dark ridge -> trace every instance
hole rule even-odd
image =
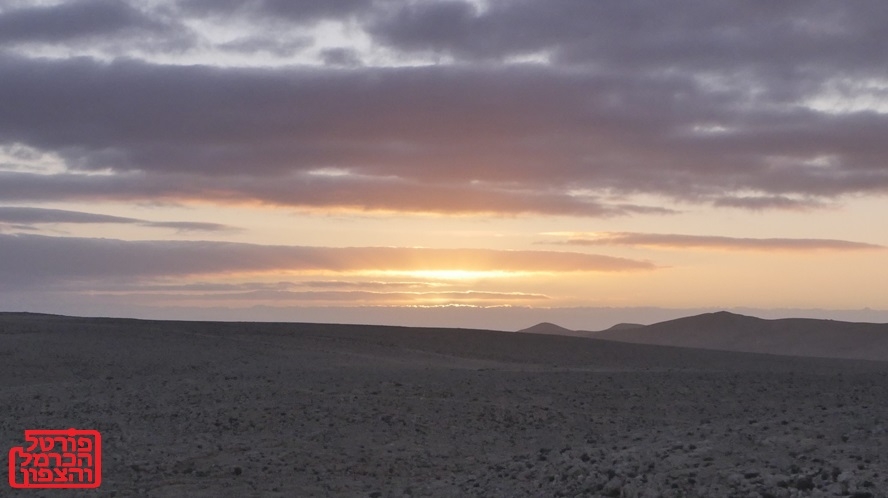
[[[647,326],[620,329],[614,328],[594,333],[590,337],[631,343],[674,346],[691,348],[797,356],[876,360],[888,362],[888,324],[858,323],[831,320],[795,318],[771,320],[721,311],[666,321]]]
[[[556,335],[574,335],[576,332],[571,330],[549,322],[542,322],[536,325],[517,331],[520,333],[547,334]]]
[[[620,330],[627,330],[640,328],[645,326],[645,325],[633,323],[619,323],[605,330],[613,331]]]

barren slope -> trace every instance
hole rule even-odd
[[[274,497],[535,496],[711,497],[716,496],[879,496],[888,486],[888,430],[888,363],[792,358],[639,345],[566,337],[470,330],[293,324],[214,323],[84,319],[0,313],[0,447],[21,445],[25,428],[98,428],[104,439],[104,482],[97,492],[34,491],[27,496]]]

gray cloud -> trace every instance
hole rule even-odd
[[[291,57],[313,44],[311,38],[307,37],[298,37],[291,39],[281,39],[280,37],[262,36],[250,36],[248,37],[240,38],[217,45],[216,47],[225,51],[230,51],[240,53],[247,53],[266,52],[279,57]]]
[[[38,224],[47,223],[132,223],[142,221],[130,218],[56,209],[25,207],[0,206],[0,223]]]
[[[325,19],[350,19],[394,51],[446,53],[459,63],[391,68],[359,66],[356,54],[331,47],[319,51],[329,67],[293,66],[255,69],[153,64],[126,59],[104,64],[90,59],[46,60],[0,55],[0,145],[20,144],[59,155],[70,170],[110,170],[117,178],[63,176],[48,181],[16,176],[15,182],[34,185],[11,194],[22,201],[43,199],[54,189],[82,199],[132,195],[176,200],[186,196],[311,207],[446,212],[538,213],[601,216],[650,212],[649,207],[607,202],[606,195],[656,194],[680,201],[748,209],[801,209],[828,205],[834,198],[854,194],[884,195],[887,191],[888,114],[865,109],[829,111],[806,105],[824,92],[885,102],[887,69],[872,62],[888,59],[879,15],[887,8],[880,2],[866,1],[854,8],[826,2],[737,3],[724,1],[664,3],[563,0],[550,2],[492,1],[485,10],[463,2],[280,1],[241,2],[194,0],[168,5],[166,10],[188,16],[228,16],[255,28],[255,35],[234,41],[231,50],[280,50],[281,37],[269,37],[263,18],[300,24]],[[541,52],[548,54],[551,64],[509,64],[505,58]],[[332,168],[350,175],[334,177],[314,176],[309,172]],[[191,177],[187,187],[176,182]]]
[[[127,40],[127,48],[144,48],[155,45],[171,49],[181,50],[193,43],[192,34],[179,23],[138,9],[124,1],[106,0],[73,0],[47,6],[39,5],[8,9],[0,12],[0,43],[38,43],[61,44],[91,42],[101,44],[113,40]]]
[[[559,243],[569,245],[586,246],[621,245],[651,247],[673,249],[707,249],[730,250],[776,251],[810,251],[814,250],[845,251],[884,249],[883,246],[867,243],[833,239],[785,238],[743,238],[719,236],[708,236],[677,234],[638,233],[626,232],[602,232],[593,238],[577,237]]]
[[[237,230],[236,228],[223,224],[207,222],[159,222],[141,221],[137,224],[144,226],[160,228],[170,228],[182,233],[189,232],[203,232],[228,231]]]
[[[476,7],[468,2],[447,0],[436,2],[414,2],[404,3],[387,12],[377,14],[375,21],[369,25],[369,30],[379,41],[383,41],[400,49],[439,52],[449,52],[472,57],[503,56],[521,52],[528,49],[513,43],[503,46],[496,40],[504,35],[500,32],[492,33],[489,28],[496,27],[487,16],[479,16]]]
[[[390,292],[394,290],[416,292],[445,287],[456,293],[459,287],[451,282],[446,283],[430,281],[353,281],[331,280],[313,280],[307,281],[258,282],[227,283],[211,282],[179,283],[158,283],[145,281],[105,282],[97,282],[90,285],[92,291],[109,295],[125,294],[130,296],[135,293],[143,295],[157,294],[181,296],[199,293],[204,296],[218,293],[223,296],[239,293],[246,293],[260,291],[300,291],[300,289],[318,289],[342,291],[367,290],[376,292],[385,291]],[[80,291],[80,283],[69,285],[62,283],[52,287],[53,290],[70,291]]]
[[[607,0],[592,2],[581,0],[555,0],[544,2],[529,0],[488,2],[489,8],[479,11],[472,3],[456,0],[393,4],[392,9],[379,11],[368,29],[380,41],[402,50],[446,52],[465,59],[490,59],[546,51],[557,62],[565,64],[591,64],[635,72],[649,70],[704,70],[724,74],[762,75],[762,70],[787,79],[820,74],[818,70],[831,68],[873,72],[872,62],[886,55],[884,45],[872,41],[885,39],[884,27],[880,21],[888,12],[884,2],[868,0],[849,5],[825,1],[751,2],[740,4],[728,0],[659,2]]]
[[[0,41],[7,42],[59,42],[81,37],[112,34],[123,30],[137,28],[156,28],[157,26],[125,2],[101,0],[81,0],[61,3],[57,5],[20,8],[6,11],[0,13]]]
[[[131,241],[31,235],[0,235],[0,281],[5,285],[60,283],[77,280],[151,278],[221,274],[234,272],[303,271],[322,271],[343,272],[367,270],[383,271],[439,270],[561,272],[654,270],[656,266],[648,262],[598,255],[553,251],[514,251],[479,249],[452,249],[373,247],[351,247],[345,248],[290,246],[265,246],[239,243],[184,241]]]
[[[324,0],[178,0],[178,7],[184,15],[197,17],[216,16],[230,16],[254,18],[279,21],[284,20],[297,24],[311,23],[323,19],[340,18],[365,11],[372,6],[374,0],[338,0],[334,1]]]
[[[362,288],[380,289],[399,288],[405,288],[418,289],[441,286],[442,284],[434,282],[418,281],[389,282],[387,281],[341,281],[337,280],[333,281],[311,281],[301,282],[297,285],[316,288],[337,288],[341,289]]]
[[[825,207],[825,202],[819,199],[810,197],[802,198],[796,198],[780,195],[771,195],[769,196],[730,196],[718,197],[713,200],[713,205],[721,207],[729,207],[742,208],[755,211],[759,211],[772,209],[795,210],[807,210],[821,208]]]
[[[358,53],[352,49],[341,47],[336,48],[323,49],[320,53],[321,60],[327,65],[334,66],[354,67],[362,65],[362,61]]]
[[[202,222],[159,222],[123,217],[56,209],[24,207],[0,206],[0,224],[7,223],[19,228],[42,224],[70,223],[83,224],[109,223],[132,224],[149,227],[170,228],[181,232],[196,231],[217,231],[234,230],[234,227],[222,224]]]
[[[473,303],[481,301],[536,301],[550,299],[544,294],[512,292],[456,291],[428,292],[388,292],[353,290],[349,291],[290,291],[262,290],[249,292],[188,295],[172,295],[166,297],[182,304],[195,301],[233,301],[241,303],[252,301],[293,301],[301,304],[323,302],[347,302],[354,303],[383,302],[388,304],[397,303],[417,303],[444,300],[448,302],[462,302]],[[157,298],[163,296],[131,294],[129,298]]]
[[[474,213],[525,213],[564,214],[603,217],[642,213],[653,214],[669,214],[675,212],[667,208],[611,202],[588,196],[572,196],[562,192],[556,192],[499,189],[486,186],[407,181],[394,178],[379,178],[299,175],[292,177],[249,178],[230,176],[207,177],[170,174],[158,175],[132,174],[96,177],[72,174],[45,175],[0,172],[0,196],[9,201],[45,200],[131,200],[136,199],[172,202],[191,199],[224,203],[255,202],[303,208],[352,209],[372,211],[402,211],[467,214]]]
[[[153,293],[157,292],[170,293],[190,293],[194,292],[213,293],[217,292],[221,293],[275,290],[289,290],[297,285],[291,282],[273,282],[217,283],[201,282],[181,284],[177,283],[164,283],[132,282],[126,283],[117,282],[113,283],[104,283],[92,286],[93,291],[112,293],[128,293],[136,291],[143,293]],[[76,290],[75,286],[72,290]]]

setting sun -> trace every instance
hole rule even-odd
[[[439,269],[437,270],[420,270],[398,271],[369,272],[374,274],[405,277],[428,280],[463,281],[474,281],[486,279],[493,279],[512,278],[530,275],[531,272],[508,271],[494,270],[483,270]]]

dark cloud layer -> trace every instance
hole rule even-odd
[[[888,14],[888,5],[878,0],[864,0],[851,5],[825,1],[794,0],[782,2],[755,1],[738,3],[728,0],[692,0],[669,2],[607,0],[590,2],[585,0],[492,0],[486,9],[479,9],[469,2],[457,0],[430,2],[405,2],[380,12],[368,28],[377,40],[403,50],[445,52],[464,59],[496,59],[530,53],[548,52],[555,61],[566,64],[590,63],[628,71],[659,70],[707,70],[723,74],[750,72],[749,76],[760,76],[765,72],[773,73],[771,77],[805,78],[805,71],[817,72],[824,69],[872,72],[872,63],[885,55],[885,30],[883,20]]]
[[[0,223],[23,224],[66,223],[130,223],[142,221],[136,219],[114,216],[55,209],[24,207],[16,207],[0,206]]]
[[[563,195],[557,192],[535,191],[438,182],[409,181],[396,178],[362,178],[303,175],[250,178],[232,175],[203,176],[195,174],[176,174],[148,175],[141,173],[95,177],[72,174],[42,175],[37,174],[0,172],[0,197],[9,201],[52,200],[64,199],[85,201],[98,199],[123,201],[135,199],[173,202],[183,200],[197,200],[224,203],[263,203],[304,208],[423,212],[460,214],[483,213],[537,213],[603,217],[632,214],[667,214],[673,211],[667,208],[601,201],[595,197]]]
[[[285,21],[297,24],[308,23],[322,19],[336,19],[366,11],[372,6],[373,0],[209,0],[178,0],[178,6],[184,15],[202,18],[208,16],[230,16],[254,18],[265,20]]]
[[[0,13],[0,27],[20,17],[29,28],[0,30],[8,40],[61,40],[91,33],[104,36],[136,28],[172,38],[182,30],[163,20],[179,17],[252,25],[254,32],[217,46],[219,50],[287,56],[309,42],[286,30],[325,20],[341,20],[399,56],[430,54],[450,57],[438,65],[391,67],[367,66],[354,48],[338,47],[317,50],[324,65],[249,68],[162,64],[122,58],[107,63],[88,58],[43,59],[0,52],[0,145],[19,144],[60,156],[70,171],[109,171],[117,176],[4,177],[25,188],[0,187],[22,201],[45,199],[50,192],[72,200],[119,197],[258,202],[330,209],[567,214],[598,217],[658,210],[608,199],[650,193],[675,201],[748,209],[814,208],[851,194],[884,195],[888,190],[888,114],[860,107],[842,110],[850,102],[884,102],[888,95],[888,36],[885,3],[868,0],[852,5],[827,2],[671,2],[555,0],[550,2],[493,0],[484,8],[460,1],[396,2],[353,0],[341,2],[256,0],[248,2],[182,0],[146,12],[126,3],[91,0],[50,7],[21,8]],[[549,59],[547,64],[511,64],[508,59],[532,54]],[[832,112],[826,94],[844,99]]]
[[[17,226],[31,226],[45,224],[100,224],[104,223],[131,224],[148,227],[175,229],[180,232],[199,231],[222,231],[235,230],[230,226],[216,223],[204,222],[174,221],[150,221],[132,218],[56,209],[24,207],[0,206],[0,225],[5,223]]]
[[[208,302],[219,301],[227,301],[240,303],[258,301],[272,302],[283,301],[301,304],[332,303],[348,302],[354,304],[366,303],[405,304],[444,301],[450,303],[464,302],[468,303],[489,302],[514,302],[539,301],[548,299],[546,295],[530,293],[503,292],[463,291],[422,292],[385,292],[353,290],[355,291],[255,291],[239,293],[190,295],[180,296],[172,295],[165,298],[181,305],[196,301]],[[156,298],[159,296],[129,294],[128,298],[139,297],[146,299]]]
[[[561,243],[569,245],[586,246],[620,245],[654,247],[672,249],[683,249],[694,248],[701,249],[779,251],[809,251],[813,250],[848,251],[884,249],[883,246],[866,243],[834,239],[784,238],[743,238],[705,235],[669,234],[618,232],[603,232],[592,238],[576,237]]]
[[[194,34],[179,23],[165,16],[150,13],[139,9],[125,1],[109,0],[74,0],[46,6],[40,5],[8,9],[0,12],[0,43],[12,44],[23,43],[37,43],[55,45],[67,48],[71,43],[86,46],[90,44],[102,46],[109,42],[126,42],[124,49],[184,50],[195,43]]]
[[[14,9],[0,13],[0,42],[61,42],[84,37],[112,35],[121,31],[133,29],[157,29],[161,27],[125,2],[102,0],[83,0],[66,2],[56,5]]]
[[[65,282],[78,280],[176,277],[203,275],[223,275],[238,272],[305,271],[328,271],[332,272],[442,270],[543,272],[639,271],[656,269],[654,265],[648,262],[600,255],[553,251],[515,251],[480,249],[448,249],[381,247],[346,247],[266,246],[240,243],[180,241],[133,241],[28,235],[0,235],[0,282],[6,285]]]
[[[149,283],[127,284],[123,283],[107,284],[93,288],[98,291],[113,293],[137,291],[147,293],[189,293],[198,292],[207,294],[212,293],[227,293],[265,291],[290,291],[301,288],[308,288],[345,291],[354,290],[373,290],[378,292],[393,289],[417,291],[445,285],[437,282],[415,281],[392,282],[386,281],[352,281],[330,280],[309,280],[311,281],[284,282],[207,283],[203,282],[182,284],[162,283]]]

